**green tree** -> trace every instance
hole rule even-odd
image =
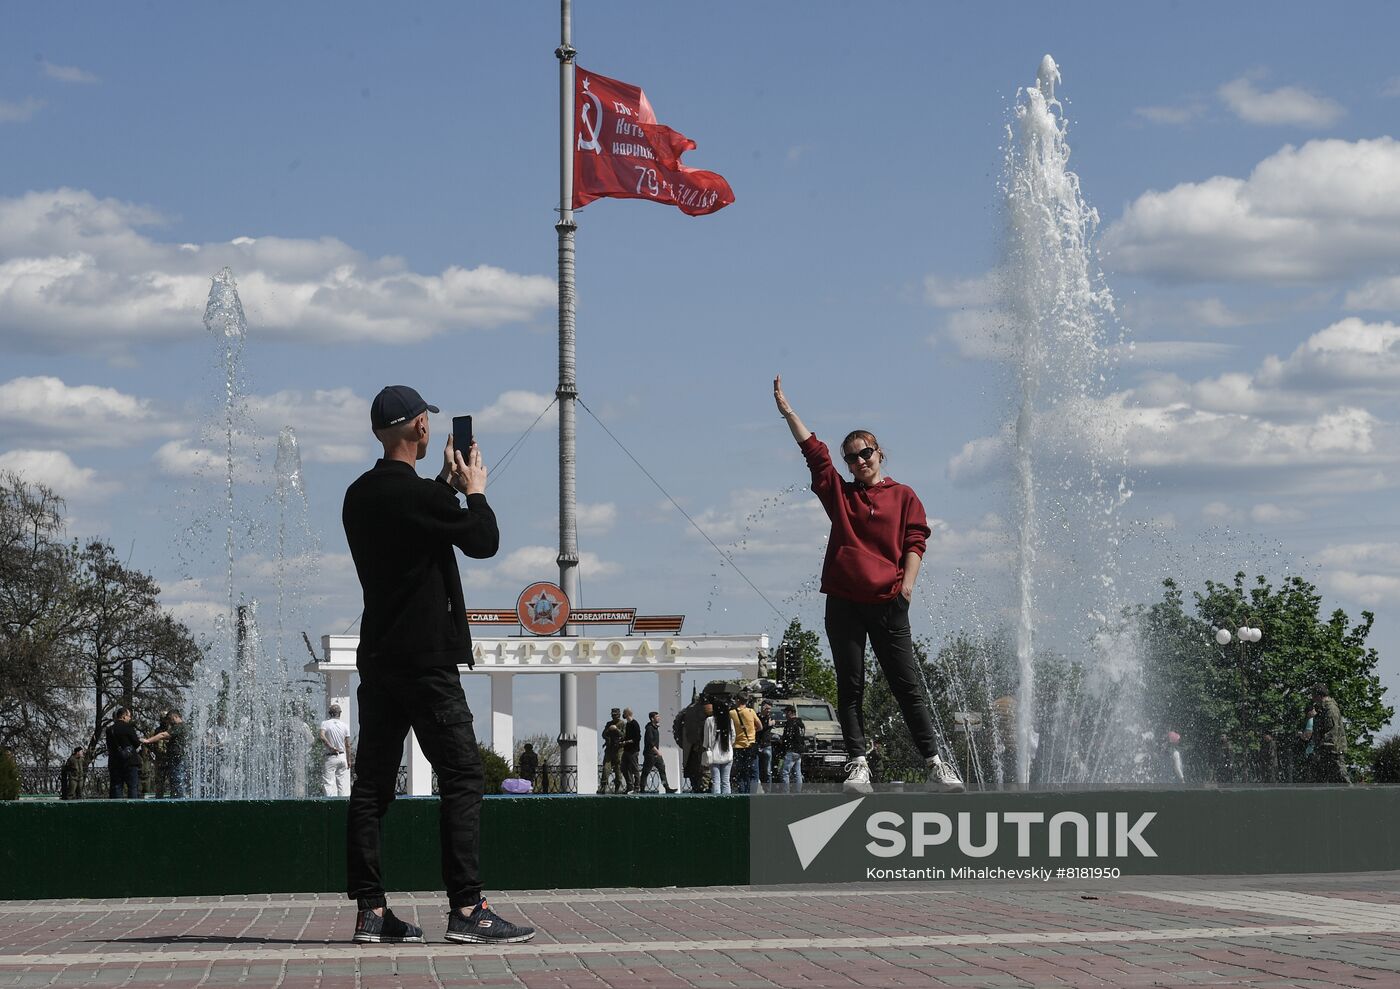
[[[810,696],[823,698],[835,706],[836,700],[836,678],[832,663],[823,646],[818,632],[804,629],[799,620],[793,619],[785,631],[780,647],[790,655],[795,654],[800,658],[798,683],[785,685],[792,689],[801,691]]]
[[[73,552],[74,580],[79,607],[73,615],[69,633],[73,654],[90,693],[93,720],[87,748],[93,752],[105,744],[103,728],[118,705],[128,707],[141,730],[151,730],[164,710],[177,705],[184,690],[190,683],[202,650],[187,628],[159,606],[160,589],[153,577],[123,565],[110,544],[95,539]]]
[[[511,768],[504,758],[492,749],[478,743],[478,748],[483,764],[485,776],[484,793],[489,794],[500,793],[502,784],[505,779],[511,776]]]
[[[1203,591],[1193,593],[1195,615],[1187,614],[1181,590],[1172,580],[1165,581],[1163,600],[1137,612],[1142,620],[1147,713],[1153,725],[1180,730],[1196,750],[1198,764],[1212,761],[1222,735],[1229,739],[1241,763],[1247,763],[1261,748],[1265,734],[1273,735],[1284,753],[1304,721],[1311,683],[1326,681],[1346,720],[1351,761],[1368,766],[1375,734],[1391,719],[1395,709],[1384,703],[1385,690],[1375,672],[1380,657],[1366,642],[1375,618],[1368,610],[1355,625],[1341,608],[1323,615],[1321,594],[1303,577],[1290,576],[1277,588],[1262,574],[1249,582],[1242,571],[1229,582],[1206,581]],[[1214,631],[1221,628],[1234,632],[1243,625],[1263,629],[1261,642],[1217,644]]]
[[[1373,778],[1375,783],[1392,785],[1400,783],[1400,735],[1391,735],[1380,742],[1373,748],[1372,757]]]
[[[0,747],[7,747],[28,764],[48,764],[53,754],[63,752],[79,720],[78,678],[68,638],[74,604],[69,547],[61,540],[63,501],[44,485],[26,483],[17,473],[0,473]]]

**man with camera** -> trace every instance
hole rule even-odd
[[[479,873],[479,825],[485,774],[457,666],[472,663],[471,642],[455,549],[478,560],[494,556],[500,543],[496,520],[485,496],[487,472],[475,441],[467,451],[456,450],[450,436],[444,450],[444,464],[435,481],[418,477],[415,464],[427,454],[430,432],[427,412],[439,412],[410,387],[395,384],[382,389],[371,406],[371,424],[384,456],[347,489],[342,522],[365,599],[357,656],[359,744],[347,815],[348,895],[358,903],[355,942],[423,942],[423,930],[394,916],[386,906],[380,867],[381,822],[395,795],[397,772],[406,737],[411,727],[438,777],[443,876],[450,904],[446,939],[465,943],[509,943],[529,940],[535,932],[498,917],[482,897]]]

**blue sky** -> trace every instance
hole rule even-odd
[[[638,202],[598,202],[579,212],[579,380],[583,398],[717,541],[784,611],[819,626],[820,600],[810,592],[825,529],[814,498],[785,490],[805,474],[770,400],[771,375],[781,369],[797,410],[828,440],[859,424],[879,433],[894,477],[916,486],[936,525],[915,625],[930,636],[959,625],[966,600],[995,625],[1008,581],[1008,482],[993,460],[964,455],[992,443],[1009,411],[1007,372],[986,345],[988,272],[998,261],[1004,222],[997,186],[1009,109],[1047,51],[1061,64],[1075,170],[1100,217],[1105,273],[1137,349],[1109,383],[1104,409],[1131,437],[1132,517],[1158,534],[1161,551],[1132,571],[1140,599],[1166,574],[1192,585],[1242,569],[1314,579],[1330,606],[1376,610],[1384,683],[1400,688],[1397,384],[1400,379],[1400,74],[1390,41],[1400,29],[1393,6],[1064,4],[1050,17],[1009,5],[795,4],[630,5],[578,3],[574,35],[582,66],[645,87],[659,118],[699,142],[686,162],[725,174],[736,204],[704,219]],[[157,2],[138,8],[55,3],[12,8],[0,47],[0,462],[66,495],[74,535],[104,534],[165,583],[168,603],[197,626],[219,607],[218,561],[180,534],[201,505],[199,418],[213,408],[212,345],[199,321],[210,275],[231,264],[250,320],[246,367],[253,417],[269,441],[284,424],[299,431],[320,565],[308,580],[301,621],[313,635],[344,629],[359,609],[337,517],[342,490],[374,457],[366,404],[383,383],[411,382],[448,414],[473,411],[488,462],[503,454],[547,402],[555,383],[553,210],[557,199],[557,9],[552,3],[195,7]],[[781,620],[728,569],[586,415],[579,430],[584,604],[687,614],[693,631],[780,633]],[[498,562],[464,567],[471,602],[504,608],[527,582],[554,575],[554,423],[548,417],[492,487],[506,539]],[[553,731],[553,697],[519,695],[521,729]],[[266,598],[267,561],[254,545],[238,566],[243,593]],[[627,681],[616,700],[647,709],[648,685]],[[250,467],[239,495],[254,506],[267,490]],[[949,591],[956,570],[979,576],[978,592]]]

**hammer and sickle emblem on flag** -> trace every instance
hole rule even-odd
[[[581,108],[581,120],[582,128],[588,132],[587,140],[582,132],[578,136],[577,150],[585,151],[591,150],[596,154],[601,154],[599,135],[602,125],[603,110],[601,101],[591,90],[589,86],[589,79],[585,77],[582,86],[585,95],[591,103],[585,103]],[[590,119],[590,109],[594,111],[595,119]]]

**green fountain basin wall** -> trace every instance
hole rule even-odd
[[[343,891],[346,801],[319,799],[296,801],[28,801],[0,804],[0,899],[162,896]],[[487,890],[742,885],[750,881],[750,798],[697,796],[585,797],[488,797],[483,808],[482,877]],[[1087,813],[1113,806],[1158,808],[1171,831],[1171,854],[1134,864],[1132,874],[1213,874],[1400,871],[1400,787],[1347,789],[1266,789],[1098,792],[1041,794],[987,793],[915,798],[920,807],[973,812],[1078,808]],[[437,798],[406,798],[395,801],[385,821],[384,872],[391,891],[440,889]],[[756,798],[794,820],[830,805],[821,798],[767,796]]]

